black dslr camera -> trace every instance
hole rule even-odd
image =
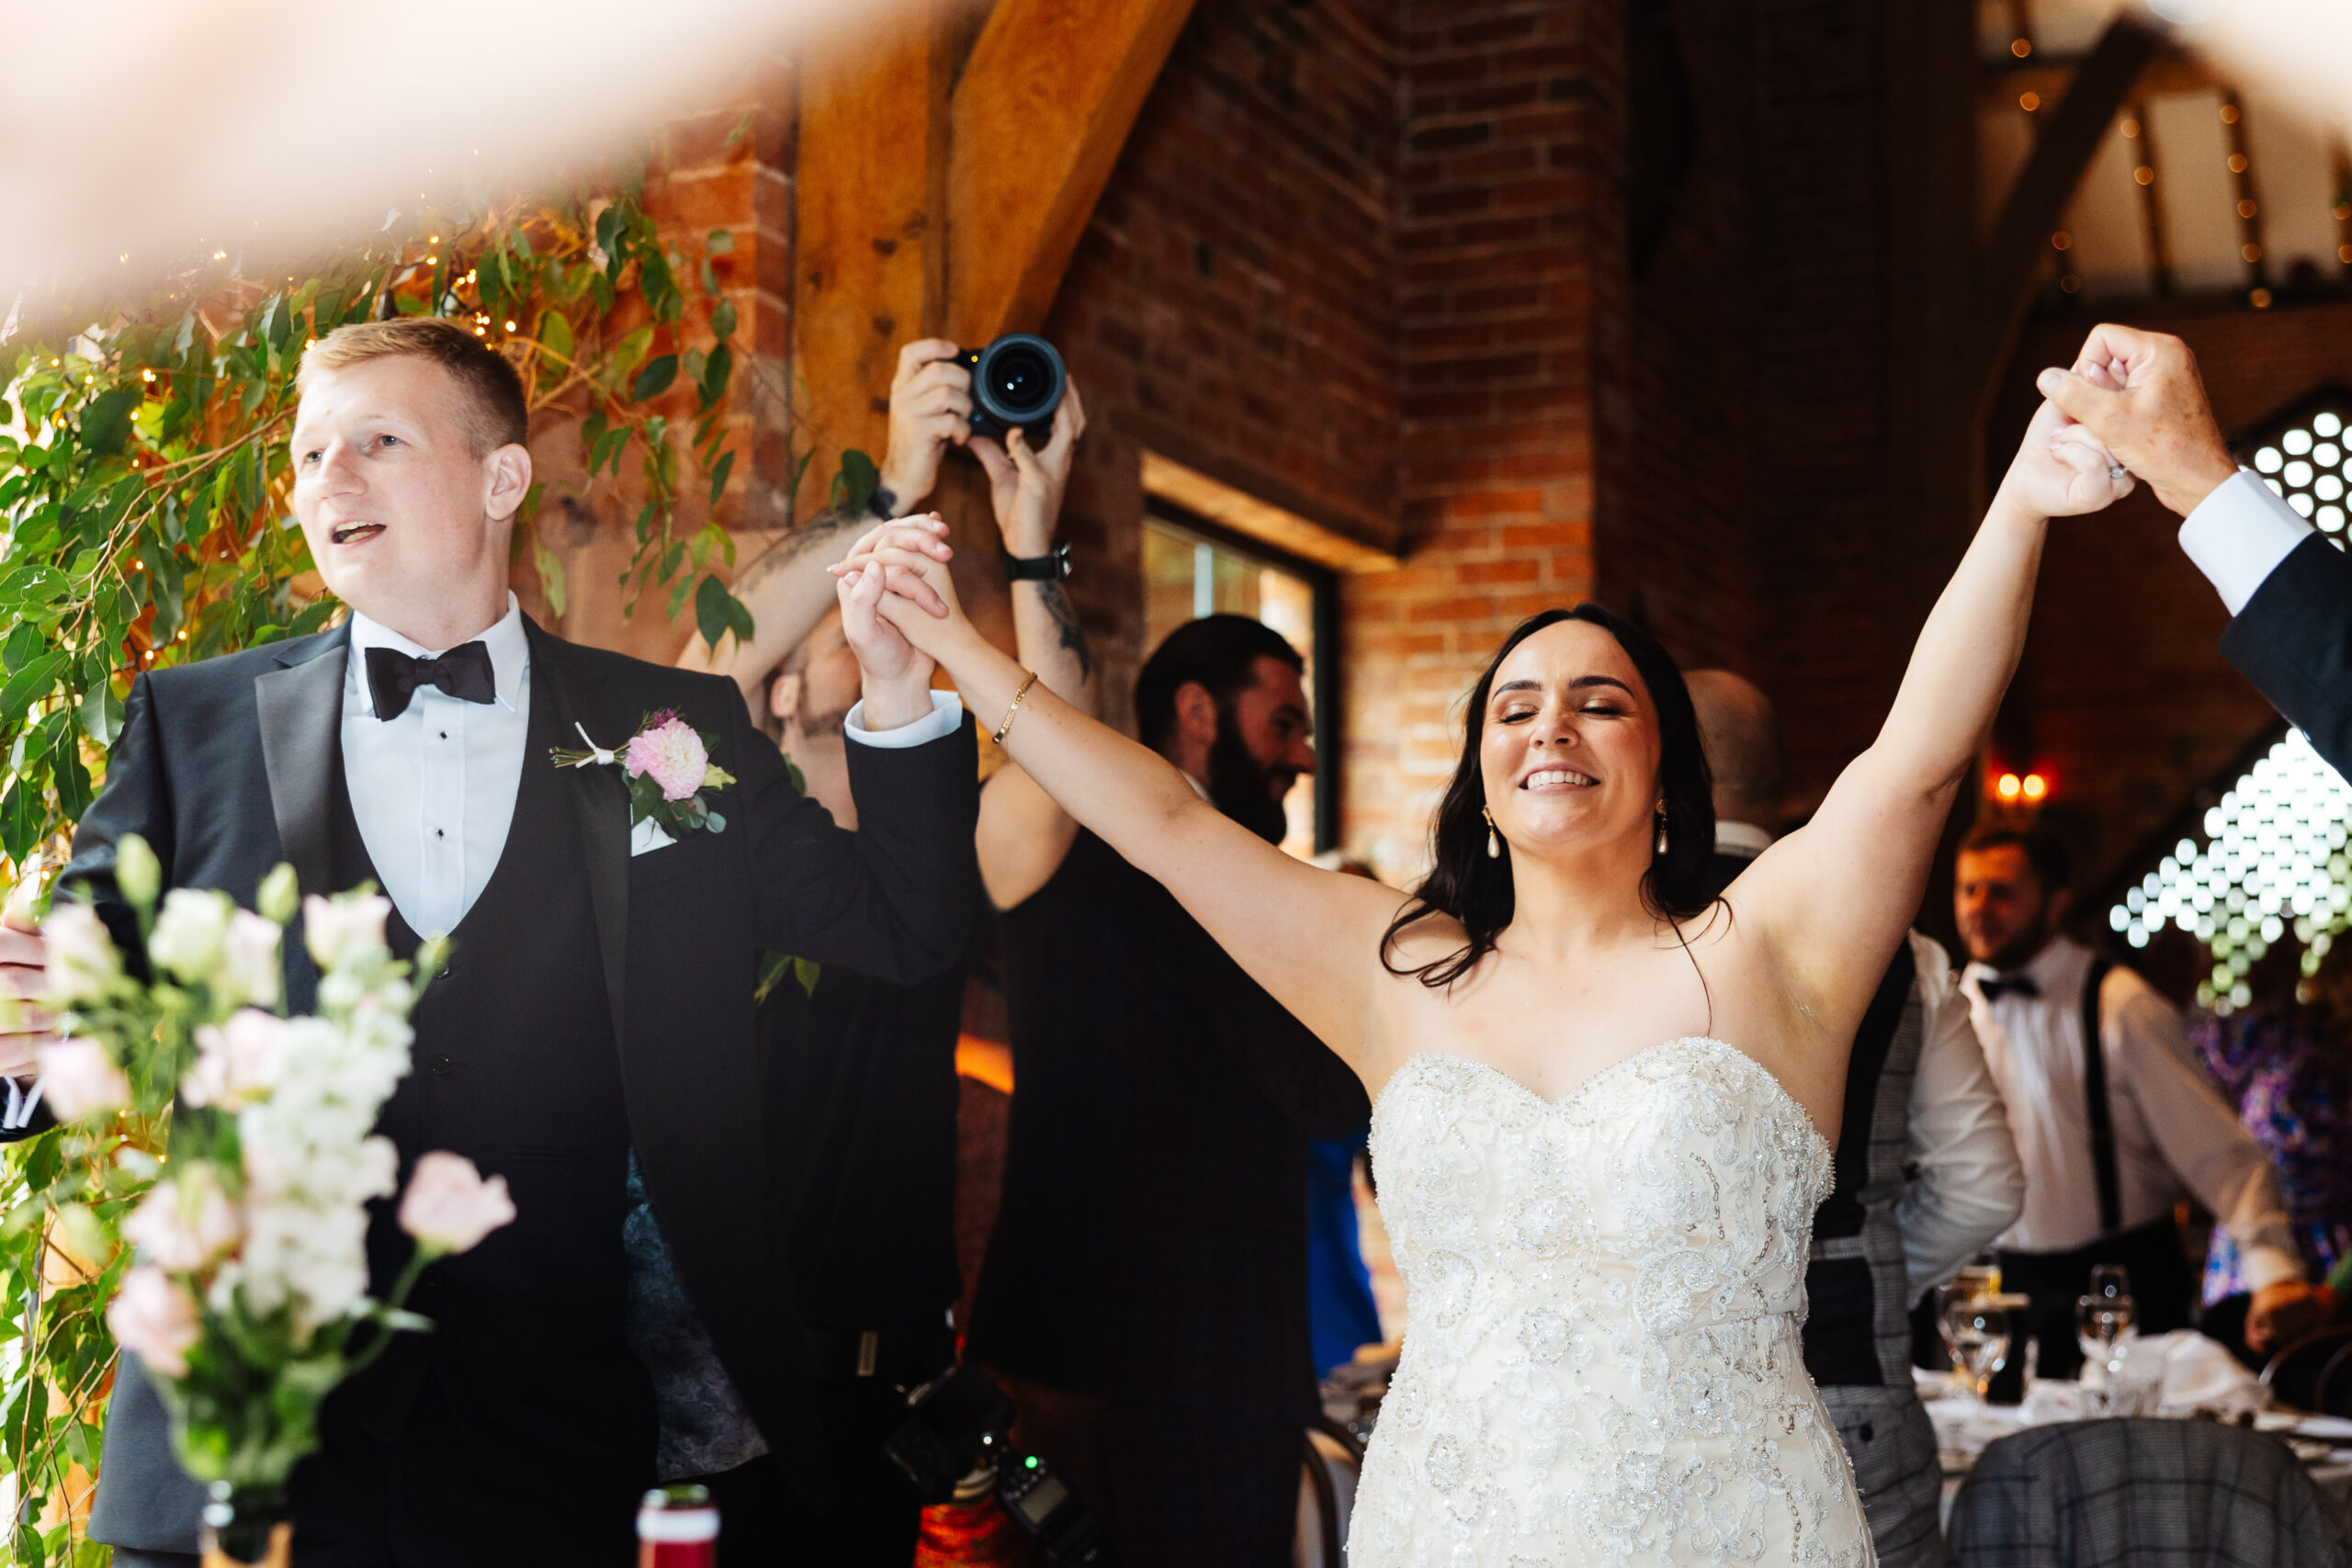
[[[956,360],[971,371],[973,404],[969,421],[972,432],[1001,441],[1011,428],[1021,428],[1033,446],[1043,446],[1050,438],[1054,416],[1068,385],[1066,367],[1057,351],[1042,337],[1018,332],[1000,336],[984,348],[959,351]]]
[[[926,1505],[976,1501],[992,1490],[1010,1516],[1035,1540],[1039,1561],[1055,1568],[1112,1568],[1113,1561],[1098,1518],[1043,1459],[1015,1451],[1005,1439],[1016,1415],[1012,1402],[986,1374],[970,1366],[953,1366],[907,1396],[910,1415],[885,1444],[885,1452],[910,1479]]]

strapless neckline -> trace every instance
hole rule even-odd
[[[1814,1213],[1834,1186],[1835,1153],[1801,1105],[1764,1066],[1728,1043],[1704,1034],[1659,1042],[1547,1098],[1494,1065],[1446,1051],[1417,1051],[1381,1089],[1370,1134],[1381,1209],[1409,1303],[1410,1323],[1365,1459],[1351,1529],[1350,1568],[1871,1568],[1872,1549],[1846,1451],[1805,1371],[1800,1331]]]
[[[1457,1063],[1495,1078],[1527,1100],[1555,1111],[1572,1106],[1611,1077],[1661,1052],[1681,1046],[1708,1045],[1730,1056],[1767,1086],[1786,1110],[1794,1113],[1819,1154],[1833,1156],[1835,1150],[1804,1106],[1771,1071],[1743,1050],[1713,1036],[1676,1036],[1647,1046],[1588,1076],[1558,1097],[1547,1098],[1501,1068],[1479,1059],[1449,1051],[1427,1050],[1413,1052],[1384,1085],[1374,1101],[1374,1113],[1413,1061],[1424,1058]]]

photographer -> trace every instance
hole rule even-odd
[[[952,1224],[958,1093],[955,1059],[964,985],[961,970],[908,988],[828,965],[807,991],[790,972],[776,978],[761,1010],[763,1070],[772,1160],[797,1204],[788,1219],[790,1262],[820,1419],[832,1463],[833,1506],[821,1519],[802,1517],[757,1433],[727,1432],[684,1382],[676,1408],[663,1392],[665,1478],[703,1480],[721,1505],[727,1562],[906,1568],[920,1531],[920,1503],[881,1449],[906,1413],[904,1393],[954,1360],[951,1311],[961,1287]],[[807,792],[842,824],[855,823],[842,722],[857,694],[857,672],[826,570],[872,519],[832,513],[811,522],[744,567],[734,586],[756,622],[749,645],[725,638],[715,654],[697,639],[681,660],[735,678],[757,719],[803,773]],[[1073,388],[1054,414],[1051,440],[1038,450],[1015,428],[1001,442],[972,433],[970,376],[948,343],[927,339],[903,348],[891,398],[890,441],[874,508],[906,513],[929,497],[949,446],[966,446],[986,468],[1004,548],[1014,560],[1052,558],[1056,522],[1085,413]],[[1001,907],[1023,899],[1049,876],[1074,836],[1074,825],[1018,768],[1005,767],[985,785],[976,843],[989,897]],[[1053,575],[1015,578],[1012,592],[1020,659],[1054,692],[1092,711],[1091,661],[1055,564]]]

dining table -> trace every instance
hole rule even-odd
[[[2222,1345],[2188,1329],[2138,1342],[2133,1349],[2141,1358],[2160,1357],[2165,1373],[2152,1393],[2153,1414],[2161,1417],[2219,1419],[2276,1435],[2288,1443],[2318,1489],[2340,1508],[2352,1506],[2352,1420],[2278,1405],[2256,1377],[2238,1364]],[[1914,1369],[1915,1382],[1935,1429],[1942,1474],[1941,1517],[1947,1529],[1955,1498],[1975,1461],[1991,1443],[2014,1433],[2058,1422],[2102,1418],[2114,1414],[2114,1398],[2094,1372],[2094,1381],[2031,1378],[2018,1404],[1988,1404],[1961,1385],[1952,1374]]]

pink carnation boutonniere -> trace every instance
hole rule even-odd
[[[635,734],[617,750],[598,747],[581,726],[576,725],[588,750],[552,749],[550,757],[560,768],[618,764],[628,784],[632,829],[650,820],[674,840],[695,830],[724,831],[726,818],[710,808],[702,793],[734,784],[735,778],[708,760],[713,738],[693,728],[673,710],[663,709],[647,716]]]

